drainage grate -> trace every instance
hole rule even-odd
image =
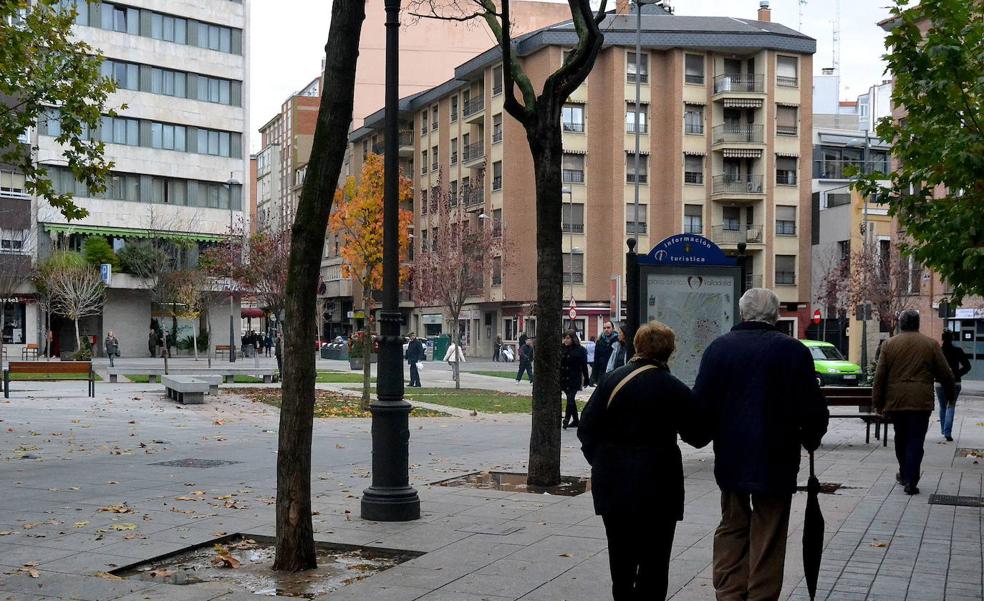
[[[234,461],[196,458],[189,458],[184,459],[153,463],[149,465],[174,467],[195,468],[209,468],[240,463],[239,461]]]
[[[931,494],[929,500],[929,504],[938,505],[943,505],[969,507],[984,507],[984,499],[978,496],[964,496],[936,494]]]

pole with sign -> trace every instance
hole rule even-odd
[[[111,285],[112,275],[112,265],[110,264],[104,263],[100,265],[100,276],[102,281],[104,285],[108,287]]]

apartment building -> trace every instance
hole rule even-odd
[[[635,57],[636,14],[609,14],[601,25],[607,40],[587,81],[573,93],[563,111],[564,251],[565,295],[576,299],[577,316],[572,325],[589,337],[598,333],[602,321],[619,310],[612,306],[612,279],[623,272],[625,245],[638,216],[640,248],[646,251],[666,236],[683,232],[705,235],[733,255],[744,242],[750,257],[749,285],[773,287],[782,302],[784,324],[791,333],[801,334],[806,325],[810,290],[810,205],[810,189],[805,181],[811,156],[813,39],[771,21],[767,6],[753,19],[675,16],[658,7],[648,7],[642,12],[642,56]],[[503,110],[503,77],[497,47],[457,67],[454,79],[404,100],[403,118],[413,124],[412,170],[415,182],[415,253],[426,252],[435,225],[434,192],[439,184],[465,204],[472,220],[490,219],[503,237],[503,257],[494,257],[484,292],[466,307],[460,330],[474,354],[489,356],[496,335],[513,342],[522,331],[535,335],[536,308],[535,205],[532,165],[523,128]],[[519,39],[516,48],[535,87],[557,68],[577,38],[570,21],[541,29]],[[420,334],[445,330],[440,307],[415,307],[407,323]],[[352,136],[353,148],[360,149],[381,127],[364,127]],[[636,128],[641,135],[642,161],[636,170],[634,153]],[[635,79],[641,83],[641,110],[635,111]],[[634,214],[634,184],[640,185],[640,214]]]
[[[0,308],[2,312],[0,334],[8,359],[20,357],[25,344],[37,342],[36,332],[27,326],[37,321],[38,305],[27,277],[31,269],[31,257],[34,247],[34,240],[31,234],[32,200],[26,189],[24,175],[17,166],[0,162]],[[0,105],[9,106],[15,100],[0,95]],[[30,133],[26,132],[18,141],[24,145],[30,144]]]
[[[60,127],[57,107],[51,107],[36,132],[37,160],[48,168],[57,190],[75,192],[76,202],[90,211],[86,218],[68,223],[55,209],[40,201],[34,216],[38,234],[38,256],[43,260],[55,247],[79,249],[87,236],[105,236],[116,251],[144,238],[174,240],[183,266],[193,266],[202,247],[225,240],[231,223],[249,224],[243,200],[248,198],[248,91],[244,83],[249,66],[249,0],[209,0],[163,3],[150,0],[124,0],[117,2],[63,0],[63,6],[78,10],[74,35],[104,53],[103,74],[116,80],[119,90],[109,99],[110,106],[127,106],[115,117],[106,116],[91,137],[106,143],[106,157],[115,163],[105,193],[93,194],[67,170],[62,148],[54,141]],[[152,318],[163,318],[167,313],[151,304],[146,282],[128,273],[113,273],[102,315],[82,321],[83,335],[96,336],[98,352],[106,331],[115,330],[124,356],[144,356],[147,352],[147,334]],[[55,352],[74,349],[75,342],[68,323],[55,320]],[[217,289],[211,315],[224,317],[229,314],[228,296]],[[228,328],[212,327],[213,343],[228,344]],[[178,338],[186,335],[201,323],[182,322]],[[232,312],[239,311],[237,298]]]

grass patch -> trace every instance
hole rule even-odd
[[[507,378],[515,380],[516,375],[517,371],[468,371],[468,373],[479,375],[503,378]],[[524,373],[524,381],[528,381],[527,377]]]
[[[341,394],[333,391],[315,390],[316,397],[314,412],[316,418],[366,418],[371,417],[370,412],[361,410],[359,406],[360,399],[354,396]],[[262,389],[239,389],[234,392],[255,402],[259,402],[279,408],[281,400],[280,390],[276,389],[260,388]],[[449,417],[446,413],[418,407],[414,407],[409,417]]]
[[[38,374],[24,373],[10,373],[10,381],[46,381],[69,380],[77,380],[88,381],[88,374],[64,374],[42,373]],[[94,381],[102,381],[102,379],[98,374],[94,374]]]
[[[316,383],[363,383],[363,374],[360,369],[359,371],[344,372],[338,371],[317,371]],[[371,382],[376,382],[376,377],[370,377]]]
[[[253,384],[263,382],[262,378],[252,377],[254,376],[238,375],[234,375],[234,383]],[[149,375],[124,375],[132,383],[143,383],[141,384],[149,383]]]
[[[424,388],[408,388],[404,392],[406,400],[424,402],[486,413],[531,413],[531,405],[532,401],[530,396],[482,389]],[[375,394],[375,387],[370,391]]]

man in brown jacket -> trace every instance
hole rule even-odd
[[[889,339],[882,345],[873,386],[873,404],[877,412],[885,414],[894,425],[895,435],[895,450],[900,469],[895,478],[904,486],[905,493],[910,495],[919,494],[918,484],[924,451],[923,446],[934,404],[934,380],[940,382],[947,399],[954,399],[954,377],[938,344],[932,339],[919,333],[919,313],[914,310],[905,310],[900,317],[899,324],[901,333]]]

